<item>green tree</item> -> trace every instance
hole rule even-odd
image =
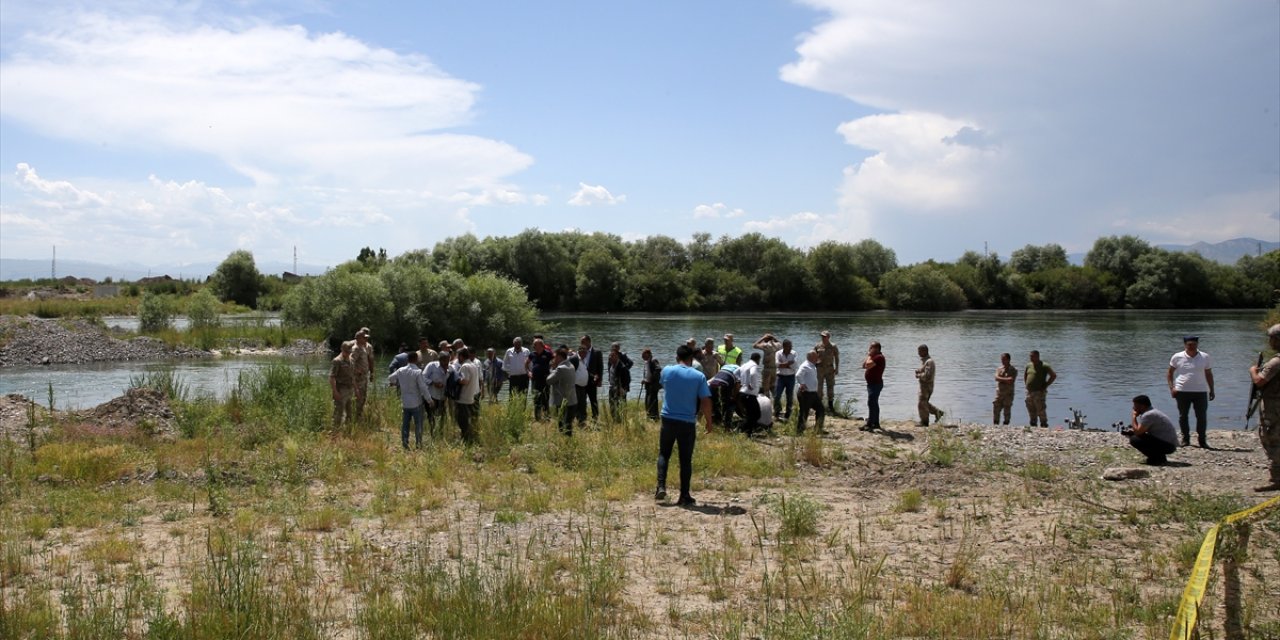
[[[220,305],[216,297],[207,289],[202,289],[189,298],[187,304],[187,315],[191,329],[201,329],[217,327],[219,323],[219,315]]]
[[[883,297],[891,309],[925,311],[950,311],[964,309],[967,300],[962,289],[934,265],[924,263],[909,267],[894,269],[883,276],[880,289]]]
[[[865,239],[851,246],[853,267],[856,274],[864,278],[874,285],[878,286],[883,275],[897,268],[896,252],[871,239]]]
[[[874,286],[857,271],[855,253],[850,245],[833,241],[826,241],[813,248],[805,258],[805,264],[813,284],[813,306],[820,309],[850,311],[872,309],[878,305]]]
[[[1069,265],[1065,249],[1057,244],[1050,244],[1039,246],[1029,244],[1012,252],[1008,266],[1018,273],[1027,274],[1040,271],[1063,268]]]
[[[174,313],[174,308],[171,296],[144,291],[139,302],[138,313],[141,332],[153,332],[167,329],[171,326]]]
[[[1134,236],[1111,236],[1099,238],[1085,257],[1084,266],[1113,274],[1117,278],[1120,289],[1125,290],[1136,282],[1138,275],[1137,261],[1144,255],[1155,250],[1148,243]]]
[[[596,246],[587,250],[578,260],[576,276],[576,294],[579,308],[590,311],[614,311],[621,308],[624,281],[626,277],[622,267],[622,263],[603,247]]]
[[[247,307],[256,308],[258,295],[262,288],[261,276],[256,267],[252,253],[245,250],[238,250],[232,252],[217,268],[212,278],[213,289],[221,300],[233,302]]]

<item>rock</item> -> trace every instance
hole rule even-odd
[[[76,364],[100,361],[131,360],[156,360],[175,358],[208,357],[210,352],[186,346],[170,348],[161,341],[150,337],[138,337],[125,341],[109,334],[100,324],[81,318],[47,319],[34,317],[0,316],[0,367],[21,365]]]
[[[1112,481],[1119,481],[1146,478],[1150,476],[1150,471],[1142,468],[1126,467],[1107,468],[1103,473],[1102,479]]]

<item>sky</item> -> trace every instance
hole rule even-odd
[[[987,249],[1004,257],[1026,244],[1056,243],[1082,253],[1101,235],[1135,234],[1155,243],[1215,242],[1240,237],[1280,241],[1280,1],[865,1],[860,0],[584,2],[321,1],[6,0],[0,4],[0,257],[47,259],[56,244],[59,259],[112,263],[181,264],[216,261],[239,248],[270,261],[336,265],[368,245],[396,255],[464,233],[504,236],[529,228],[613,233],[629,240],[662,233],[686,242],[696,232],[735,236],[756,231],[801,247],[872,238],[893,249],[903,264]]]

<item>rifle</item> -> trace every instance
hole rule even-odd
[[[1251,377],[1251,392],[1247,408],[1245,427],[1247,430],[1249,421],[1258,410],[1262,394],[1262,389],[1253,383]],[[1257,367],[1261,368],[1264,360],[1264,356],[1263,352],[1259,352],[1257,363]]]

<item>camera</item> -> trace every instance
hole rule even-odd
[[[1123,421],[1119,421],[1112,424],[1112,428],[1119,432],[1121,435],[1130,436],[1134,433],[1132,427],[1129,423]]]

